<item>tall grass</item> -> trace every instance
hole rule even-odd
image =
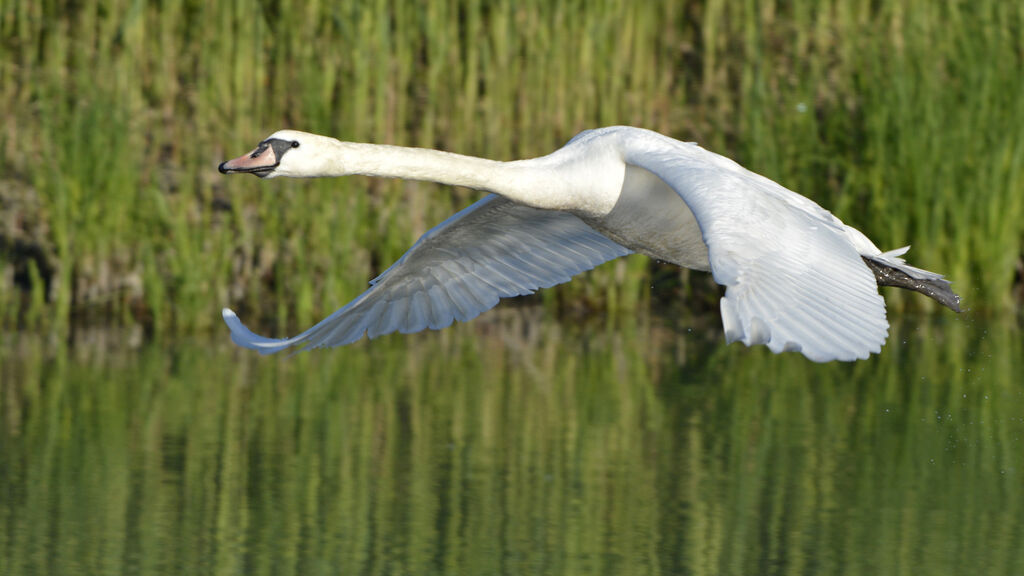
[[[231,305],[280,324],[302,324],[348,300],[433,224],[480,195],[426,184],[352,178],[330,181],[288,182],[220,177],[214,167],[279,127],[293,127],[353,140],[433,147],[501,159],[545,154],[584,128],[612,124],[637,124],[706,145],[811,197],[870,234],[883,249],[913,243],[913,263],[950,274],[971,308],[1004,311],[1019,304],[1011,298],[1024,235],[1024,125],[1023,6],[996,0],[959,4],[806,0],[788,3],[666,2],[414,2],[334,3],[162,2],[7,2],[0,5],[0,194],[5,220],[38,223],[0,237],[0,320],[64,324],[74,315],[141,320],[160,330],[192,330],[216,323],[220,306]],[[550,293],[547,299],[629,309],[650,297],[650,279],[666,275],[640,256],[599,268],[586,278]],[[36,199],[39,208],[32,214],[12,208],[12,189]],[[42,247],[28,258],[14,237]],[[910,297],[905,303],[928,307],[924,298]]]

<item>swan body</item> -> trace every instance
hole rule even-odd
[[[222,311],[235,343],[268,354],[290,348],[336,346],[397,331],[405,333],[444,328],[454,320],[466,321],[496,305],[500,298],[517,296],[560,283],[603,262],[635,252],[695,270],[708,271],[727,289],[720,305],[727,342],[767,345],[773,352],[798,351],[813,361],[856,360],[879,352],[889,330],[879,285],[894,285],[922,292],[959,312],[959,300],[941,275],[907,265],[901,257],[907,248],[882,253],[867,237],[810,200],[713,152],[648,130],[629,127],[610,127],[582,132],[554,153],[539,158],[501,162],[433,150],[348,142],[292,130],[275,132],[250,153],[219,165],[222,173],[252,173],[261,177],[330,177],[356,174],[423,180],[478,189],[492,193],[428,231],[360,296],[302,334],[286,339],[265,338],[249,331],[229,308]]]

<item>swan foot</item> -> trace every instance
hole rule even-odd
[[[914,268],[913,270],[923,277],[917,278],[907,273],[900,264],[868,256],[862,256],[862,258],[872,271],[879,286],[893,286],[918,292],[924,294],[956,312],[961,312],[960,305],[960,296],[953,292],[949,282],[940,275]]]

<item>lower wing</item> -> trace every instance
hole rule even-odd
[[[603,236],[577,217],[569,213],[537,209],[514,203],[496,195],[490,195],[449,218],[426,233],[402,257],[371,283],[371,287],[351,302],[308,330],[292,338],[277,339],[260,336],[247,329],[232,310],[225,308],[222,313],[235,343],[268,355],[297,345],[306,348],[341,346],[359,340],[365,335],[371,338],[394,332],[410,333],[447,327],[455,320],[466,321],[495,306],[501,298],[530,294],[535,290],[566,282],[573,276],[609,260],[630,254],[630,250]]]

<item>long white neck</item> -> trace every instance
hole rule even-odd
[[[342,142],[333,139],[329,145],[322,145],[315,166],[301,176],[341,176],[354,174],[435,182],[448,185],[462,186],[496,193],[517,202],[541,208],[558,209],[567,208],[568,191],[561,189],[559,182],[564,180],[557,178],[547,157],[507,162],[491,160],[428,149],[362,143]]]
[[[601,217],[609,213],[618,201],[625,175],[625,164],[619,151],[619,141],[605,139],[607,130],[584,132],[564,147],[542,157],[504,162],[427,149],[340,141],[333,138],[291,130],[280,130],[266,140],[281,140],[294,143],[280,156],[276,167],[267,177],[335,177],[355,174],[436,182],[448,185],[463,186],[495,193],[515,202],[536,208],[571,211],[581,216]]]

